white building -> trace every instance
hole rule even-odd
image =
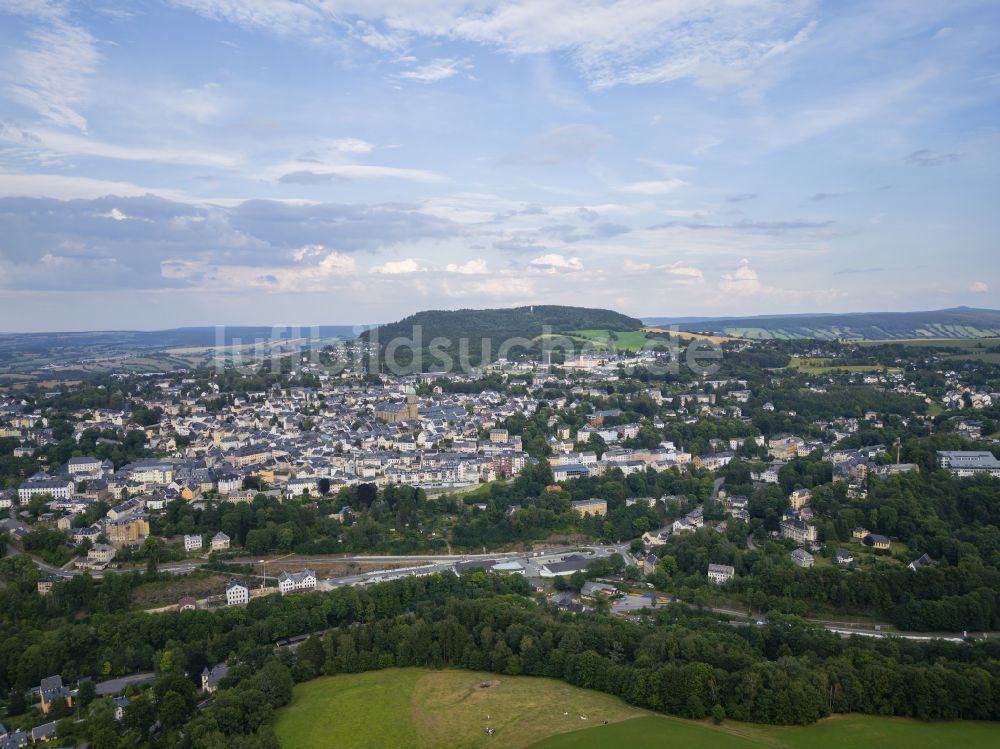
[[[18,495],[20,503],[24,504],[30,501],[32,497],[42,494],[49,494],[55,499],[69,499],[74,490],[74,486],[73,482],[54,479],[42,479],[24,483],[18,490]]]
[[[983,473],[996,477],[1000,477],[1000,463],[991,451],[937,451],[939,465],[943,468],[951,470],[956,476],[965,477]]]
[[[202,549],[203,540],[201,535],[184,535],[184,542],[185,550],[189,552]]]
[[[212,537],[210,542],[211,552],[228,550],[230,547],[230,537],[226,534],[220,531]]]
[[[282,594],[286,594],[296,592],[302,592],[315,590],[317,583],[316,573],[311,570],[303,570],[296,573],[282,572],[278,579],[278,585]]]
[[[97,458],[82,456],[72,458],[68,461],[67,468],[69,474],[76,478],[100,478],[102,474],[102,461]]]
[[[733,579],[735,575],[734,567],[729,565],[713,564],[709,564],[707,575],[709,580],[718,585],[721,585]]]
[[[246,605],[249,600],[249,589],[247,585],[241,581],[234,579],[227,583],[225,588],[226,600],[228,606]]]

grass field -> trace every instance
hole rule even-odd
[[[276,731],[282,747],[289,749],[373,749],[390,746],[394,749],[462,749],[487,746],[514,749],[527,746],[543,738],[607,720],[612,723],[645,714],[609,695],[573,687],[556,680],[459,671],[434,671],[419,669],[392,669],[383,671],[321,678],[296,686],[291,705],[279,712]],[[497,729],[494,736],[486,736],[486,726]]]
[[[640,718],[606,726],[598,726],[541,740],[530,749],[605,749],[609,747],[627,747],[631,749],[650,749],[664,747],[683,747],[687,749],[754,749],[761,746],[776,749],[944,749],[985,749],[1000,746],[1000,727],[995,723],[968,722],[929,723],[900,719],[863,716],[833,717],[810,726],[793,728],[724,723],[718,726],[657,716]]]
[[[885,370],[891,373],[900,373],[902,369],[895,367],[886,367],[882,365],[849,365],[839,364],[833,359],[799,357],[793,356],[788,368],[794,368],[806,374],[823,374],[836,371],[857,373],[868,372],[880,372]]]
[[[574,337],[584,339],[600,347],[609,347],[613,345],[617,350],[634,352],[640,350],[650,342],[645,332],[641,331],[635,331],[615,332],[613,337],[608,330],[579,330],[569,332]]]
[[[722,725],[651,715],[608,695],[572,687],[558,680],[447,670],[391,669],[383,671],[321,678],[295,686],[292,705],[279,711],[275,731],[284,749],[380,749],[471,749],[482,747],[549,749],[649,749],[672,746],[687,749],[905,749],[985,749],[1000,746],[1000,724],[976,722],[928,723],[902,719],[861,716],[837,716],[806,727],[776,727],[725,721]],[[484,733],[487,725],[497,730],[491,737]]]

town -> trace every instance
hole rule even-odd
[[[129,580],[123,604],[155,613],[247,608],[258,599],[374,587],[393,581],[481,573],[522,577],[548,605],[584,615],[597,611],[638,622],[652,610],[679,605],[714,613],[733,625],[763,625],[774,611],[795,612],[837,634],[957,641],[977,630],[992,637],[998,611],[943,610],[932,600],[895,607],[894,596],[912,595],[916,581],[990,552],[963,529],[935,538],[920,519],[905,516],[901,496],[930,479],[957,492],[997,492],[997,393],[978,384],[990,366],[971,359],[952,369],[916,348],[903,368],[897,350],[838,344],[727,344],[720,374],[650,377],[644,368],[661,354],[605,351],[558,366],[528,357],[490,362],[474,373],[372,374],[349,368],[330,376],[303,364],[249,375],[207,368],[155,374],[127,374],[52,390],[7,390],[0,404],[5,489],[0,494],[7,553],[8,573],[33,582],[36,596],[57,599],[78,584],[106,586],[117,577]],[[10,746],[55,738],[57,721],[83,699],[113,698],[117,719],[156,674],[121,661],[101,681],[66,683],[68,673],[39,673],[39,686],[16,699],[34,699],[40,721],[2,739]],[[229,670],[226,660],[205,665],[201,692],[210,695]],[[851,592],[874,577],[899,591]],[[779,366],[749,372],[745,362],[773,356]],[[861,372],[837,363],[863,355],[873,362]],[[825,362],[817,373],[798,366],[805,359]],[[804,571],[793,583],[781,566]],[[307,635],[285,643],[294,650]]]

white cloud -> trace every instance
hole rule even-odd
[[[314,165],[306,163],[294,163],[284,165],[272,171],[278,174],[276,181],[293,184],[312,184],[341,179],[366,179],[389,178],[425,183],[434,183],[446,181],[447,177],[441,173],[422,169],[404,168],[374,165],[352,164],[326,165]]]
[[[214,83],[209,83],[199,88],[186,88],[175,93],[164,93],[159,98],[159,105],[165,111],[193,121],[200,124],[208,123],[219,119],[226,111],[229,105],[229,100],[223,94],[219,85]]]
[[[480,43],[511,55],[567,54],[595,89],[622,84],[640,84],[691,78],[711,86],[740,79],[770,59],[804,42],[813,30],[811,15],[818,4],[816,0],[757,0],[751,3],[728,0],[619,0],[613,3],[596,0],[517,0],[489,5],[478,0],[439,0],[432,5],[405,0],[329,0],[325,2],[281,0],[171,0],[205,16],[283,35],[297,34],[314,41],[346,33],[379,49],[401,49],[412,36]]]
[[[71,156],[90,156],[117,160],[159,163],[184,164],[221,167],[235,167],[243,161],[241,156],[217,150],[207,151],[167,145],[148,147],[106,143],[82,136],[51,130],[20,130],[10,126],[0,127],[0,142],[15,143],[24,151]]]
[[[488,273],[488,266],[486,260],[479,258],[469,260],[463,264],[449,264],[444,268],[447,272],[451,273],[471,275],[482,274]]]
[[[534,258],[530,261],[529,265],[535,268],[551,272],[560,271],[576,271],[583,270],[583,265],[579,258],[575,257],[568,258],[558,253],[551,253]]]
[[[651,263],[638,263],[626,258],[622,265],[623,270],[627,273],[635,274],[655,278],[661,278],[661,273],[671,278],[663,279],[670,283],[681,285],[694,285],[704,283],[704,275],[701,269],[696,267],[679,263],[664,265],[658,265]]]
[[[123,221],[128,219],[129,217],[124,213],[116,207],[113,207],[105,216],[113,220],[118,221]]]
[[[989,291],[989,287],[988,284],[982,281],[976,281],[969,286],[969,291],[976,293],[984,293]]]
[[[19,49],[14,55],[10,90],[14,97],[43,117],[60,126],[72,127],[85,132],[87,125],[86,118],[77,110],[87,97],[88,76],[96,70],[100,59],[94,38],[84,29],[74,25],[65,18],[61,6],[53,4],[41,4],[43,24],[27,32],[32,45]]]
[[[719,290],[726,294],[747,295],[753,295],[775,291],[762,284],[756,271],[750,267],[748,259],[743,259],[735,271],[722,274],[719,284]]]
[[[619,191],[628,193],[644,195],[660,195],[670,193],[687,184],[682,180],[675,178],[670,179],[634,182],[626,184],[619,187]]]
[[[215,264],[202,260],[169,259],[160,262],[160,271],[163,278],[173,281],[179,281],[192,287],[218,292],[241,291],[250,288],[272,293],[301,293],[326,291],[332,287],[347,283],[357,270],[356,262],[353,257],[327,248],[322,245],[308,245],[292,253],[296,266],[265,266],[230,264]]]
[[[327,18],[320,7],[311,1],[301,2],[294,0],[169,0],[176,6],[187,8],[209,18],[227,21],[241,26],[266,30],[281,36],[296,34],[313,34]]]
[[[327,141],[328,146],[334,150],[343,153],[366,153],[371,152],[374,148],[373,144],[358,138],[339,138]]]
[[[472,68],[467,60],[444,58],[439,58],[417,67],[397,74],[397,78],[416,81],[422,83],[432,83],[451,78],[462,70]]]
[[[389,261],[381,265],[372,267],[369,272],[373,274],[386,275],[401,275],[421,272],[425,270],[416,259],[408,258],[397,261]]]

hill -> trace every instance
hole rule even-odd
[[[421,349],[423,356],[423,370],[435,369],[428,348],[431,341],[436,338],[448,339],[448,345],[435,347],[455,359],[459,355],[461,342],[471,364],[476,365],[496,358],[503,343],[516,338],[534,342],[546,332],[561,333],[583,330],[611,333],[637,331],[643,326],[642,321],[610,310],[550,305],[535,305],[515,308],[442,310],[422,311],[394,323],[383,325],[363,333],[358,338],[363,341],[377,341],[381,351],[393,340],[412,340],[419,333],[419,341],[414,341],[414,347]],[[408,365],[401,355],[397,360],[400,364]],[[515,352],[523,352],[529,346],[520,346]]]
[[[955,339],[1000,336],[1000,311],[996,310],[959,307],[943,310],[908,312],[843,313],[757,316],[739,318],[645,317],[646,324],[660,326],[673,324],[685,331],[708,333],[755,339],[791,339],[812,338],[824,340],[845,339],[870,340],[937,339],[944,338]]]

